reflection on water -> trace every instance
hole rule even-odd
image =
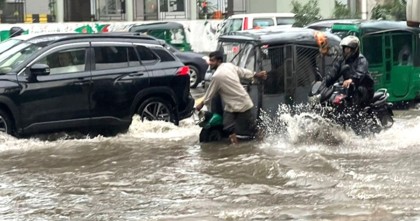
[[[263,141],[254,141],[233,146],[225,142],[210,144],[198,144],[199,128],[192,119],[182,121],[180,127],[162,122],[142,122],[135,120],[128,133],[112,137],[87,137],[76,134],[52,134],[26,139],[17,139],[0,133],[0,220],[416,220],[420,219],[420,156],[420,146],[418,137],[420,130],[420,111],[397,111],[395,125],[389,130],[373,136],[361,138],[348,131],[307,121],[307,117],[286,115],[278,116],[289,122],[287,128],[280,129],[272,122],[272,130]]]

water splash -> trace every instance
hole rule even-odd
[[[313,112],[308,105],[299,105],[292,107],[285,105],[280,105],[275,114],[263,112],[261,116],[261,127],[265,129],[268,136],[273,136],[284,139],[288,142],[295,145],[309,145],[313,144],[334,145],[339,145],[345,142],[349,136],[353,136],[351,132],[344,129],[330,120],[323,117]]]

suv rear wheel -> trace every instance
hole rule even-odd
[[[0,132],[6,133],[8,134],[12,134],[13,132],[13,124],[11,119],[9,115],[5,111],[1,110],[0,111]]]
[[[168,122],[175,122],[175,117],[173,113],[172,112],[172,106],[169,102],[164,100],[160,98],[150,98],[146,100],[139,106],[137,113],[138,114],[139,114],[142,120],[156,121],[156,120]]]
[[[201,79],[200,75],[199,77],[199,72],[197,68],[196,67],[192,65],[188,65],[190,72],[189,70],[190,80],[190,88],[196,88],[199,83],[200,83]]]

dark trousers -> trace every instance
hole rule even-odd
[[[224,130],[229,134],[236,133],[237,135],[250,136],[254,136],[256,132],[256,121],[251,109],[248,110],[244,112],[227,112],[225,111],[223,115],[223,120]]]
[[[369,105],[373,97],[374,93],[374,92],[373,88],[369,88],[364,86],[358,86],[354,94],[353,95],[353,101],[357,108],[358,107],[363,108]]]

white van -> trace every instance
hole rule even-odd
[[[291,27],[295,22],[294,13],[252,13],[250,14],[239,14],[230,16],[225,22],[221,30],[220,35],[225,35],[237,31],[252,29],[258,29],[273,26],[287,26]]]

